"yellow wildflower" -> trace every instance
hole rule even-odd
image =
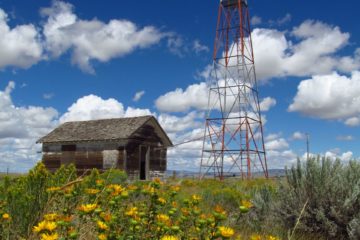
[[[158,222],[159,221],[165,223],[167,223],[170,219],[168,215],[162,214],[161,214],[157,215]]]
[[[112,196],[116,196],[120,194],[124,189],[121,185],[117,184],[111,184],[107,186],[108,189],[112,189],[113,190],[112,195]]]
[[[175,186],[171,186],[171,190],[177,192],[180,190],[180,186],[178,185],[173,185]]]
[[[42,221],[38,223],[38,225],[33,227],[33,231],[36,232],[40,232],[45,229],[46,229],[46,225],[47,223],[46,221]]]
[[[96,184],[100,185],[104,183],[104,180],[100,179],[97,179],[96,182]]]
[[[153,181],[154,182],[160,184],[162,183],[160,178],[156,177],[158,178],[154,178]]]
[[[258,234],[252,234],[250,237],[251,240],[261,240],[261,236]]]
[[[237,235],[235,238],[235,240],[242,240],[242,239],[241,235]]]
[[[159,203],[164,204],[166,203],[166,200],[164,198],[160,197],[159,196],[158,201]]]
[[[84,204],[82,205],[78,208],[78,209],[83,212],[88,213],[92,212],[93,211],[97,208],[97,204]]]
[[[143,190],[148,193],[153,194],[155,193],[155,188],[148,185],[147,185],[143,187]]]
[[[128,191],[122,191],[121,194],[121,196],[127,198],[129,194],[128,195]]]
[[[10,218],[10,215],[8,213],[4,213],[2,216],[2,219],[7,220],[11,219]]]
[[[55,229],[56,229],[57,225],[55,222],[47,222],[46,227],[47,230],[52,231]]]
[[[128,187],[128,190],[133,191],[137,189],[137,186],[133,185],[128,185],[127,189]]]
[[[100,192],[100,190],[91,188],[89,188],[84,191],[88,194],[92,194],[92,195],[96,194]]]
[[[98,237],[99,240],[107,240],[107,235],[103,234],[99,234]]]
[[[50,214],[45,214],[44,217],[45,220],[49,221],[53,221],[57,219],[58,218],[58,214],[54,213],[48,213]]]
[[[137,215],[137,207],[133,207],[131,208],[126,212],[125,213],[126,216],[130,216],[133,217]]]
[[[62,190],[67,194],[69,194],[74,190],[74,186],[72,184],[71,186],[66,187]]]
[[[47,234],[43,233],[45,234],[41,234],[41,240],[57,240],[59,237],[57,233],[51,234]]]
[[[68,216],[64,216],[63,215],[62,220],[66,222],[71,222],[73,218],[74,217],[70,215]]]
[[[221,214],[226,215],[226,211],[219,205],[216,205],[214,209],[215,212]]]
[[[61,189],[60,187],[50,187],[45,190],[48,192],[53,192],[57,191]]]
[[[44,230],[53,231],[57,226],[55,222],[50,222],[45,220],[40,222],[39,221],[38,225],[33,227],[33,231],[36,232],[40,232]]]
[[[250,201],[246,200],[243,200],[242,202],[242,206],[246,207],[247,208],[251,208],[253,205]]]
[[[99,229],[104,230],[108,230],[109,227],[103,222],[101,221],[97,221],[97,227],[98,225]]]
[[[268,235],[266,239],[269,240],[279,240],[281,239],[275,236],[269,235]]]
[[[110,221],[112,216],[111,215],[110,213],[106,213],[102,212],[100,215],[100,216],[105,222],[109,222]]]
[[[202,198],[198,195],[194,194],[193,196],[192,194],[192,199],[195,201],[200,201]]]
[[[189,210],[186,208],[181,208],[181,211],[184,216],[188,216],[189,214]]]
[[[234,230],[232,228],[223,226],[220,226],[219,229],[221,236],[225,238],[229,238],[233,236],[234,234]]]
[[[163,238],[162,236],[160,240],[178,240],[179,238],[175,236],[171,235],[164,235]]]

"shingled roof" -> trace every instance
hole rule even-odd
[[[51,132],[37,141],[37,143],[58,143],[69,142],[92,141],[114,140],[118,140],[127,139],[131,137],[139,128],[149,121],[153,121],[158,128],[166,145],[170,146],[172,145],[171,141],[168,137],[165,132],[157,121],[153,116],[143,116],[141,117],[119,118],[96,120],[67,122],[62,124]]]

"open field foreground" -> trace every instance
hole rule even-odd
[[[62,167],[52,175],[39,163],[28,175],[15,178],[3,178],[1,182],[1,203],[0,207],[1,221],[1,239],[41,239],[45,240],[64,239],[160,239],[164,240],[187,239],[249,239],[253,240],[298,239],[359,239],[360,225],[360,164],[353,162],[343,166],[339,161],[332,162],[322,159],[312,159],[306,163],[289,170],[285,179],[265,179],[243,180],[228,179],[222,182],[214,180],[169,179],[164,182],[158,179],[149,182],[145,181],[128,182],[124,173],[117,170],[113,170],[100,174],[95,169],[86,177],[77,178],[74,166]]]

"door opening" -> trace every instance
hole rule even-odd
[[[140,146],[140,180],[146,180],[146,161],[147,147],[145,146]]]

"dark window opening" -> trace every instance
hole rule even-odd
[[[62,145],[62,146],[61,150],[64,151],[76,151],[76,145]]]

